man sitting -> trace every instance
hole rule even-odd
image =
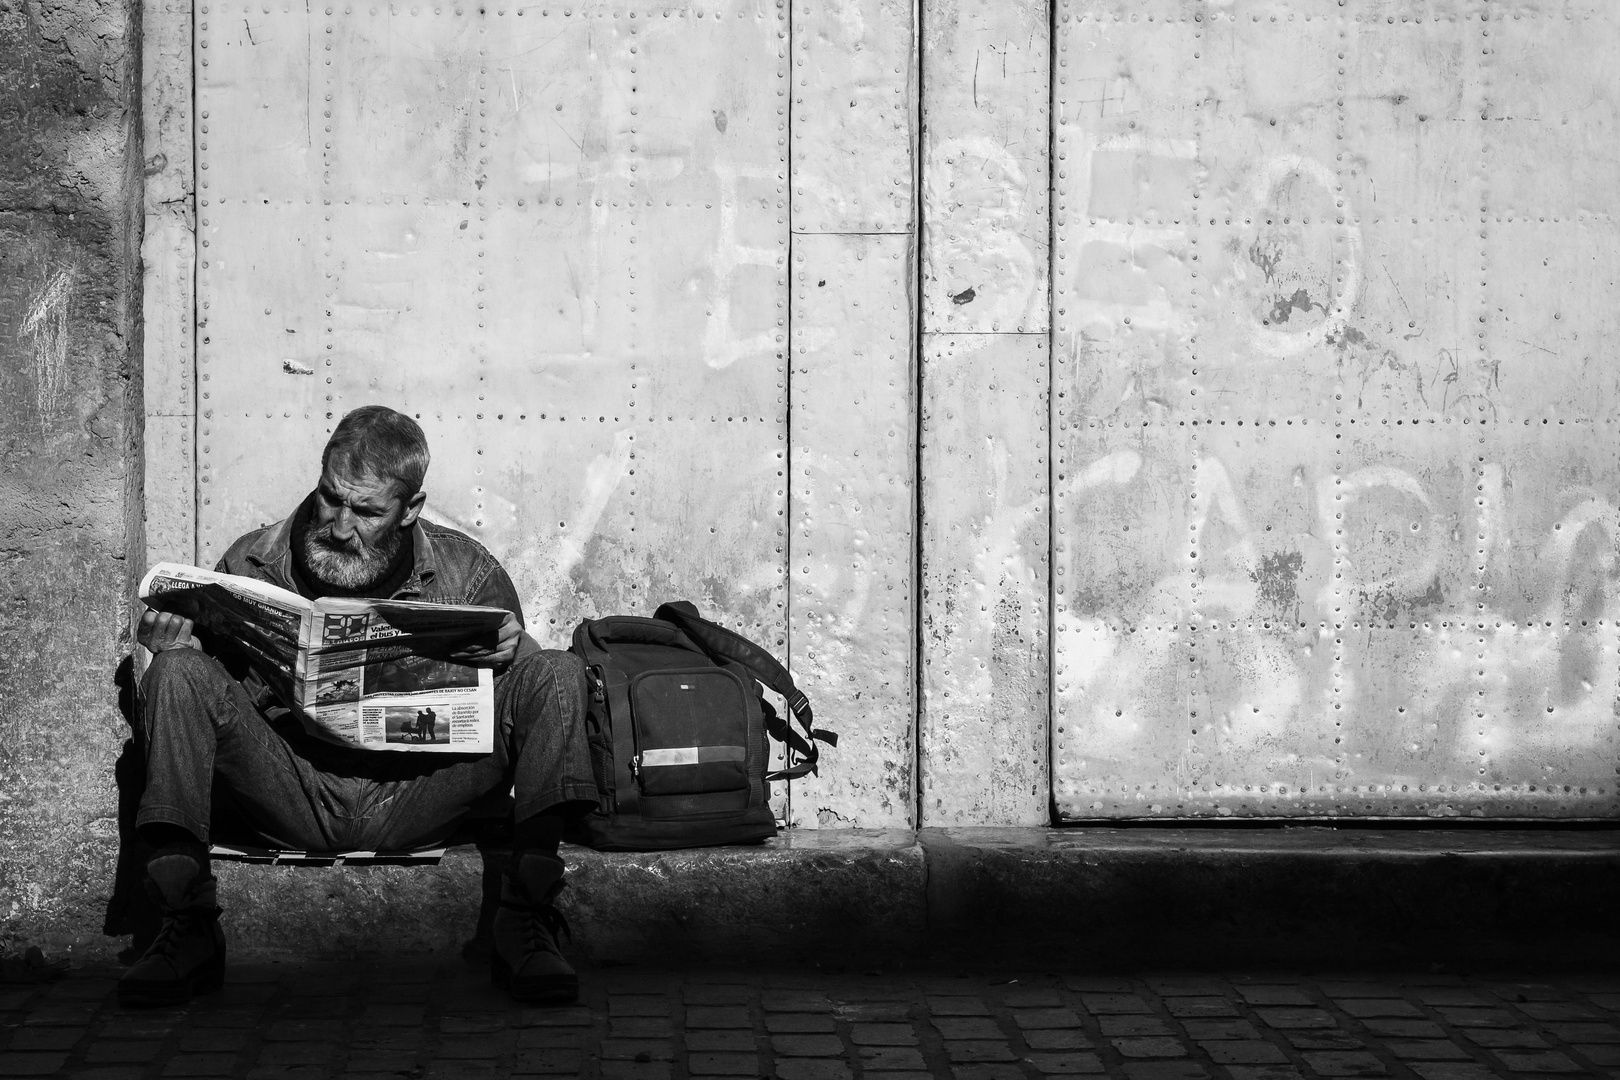
[[[566,818],[595,803],[596,792],[583,726],[587,688],[583,664],[570,653],[542,649],[524,632],[520,603],[508,574],[483,547],[467,535],[420,518],[429,453],[423,431],[413,420],[384,406],[365,406],[344,416],[324,448],[318,486],[285,521],[245,534],[232,545],[216,569],[267,581],[312,599],[322,596],[392,598],[498,607],[509,612],[496,641],[461,652],[454,659],[495,669],[495,749],[488,755],[418,755],[349,749],[315,739],[250,669],[229,641],[209,636],[178,615],[146,611],[137,638],[154,656],[143,681],[146,782],[136,826],[155,850],[147,865],[148,886],[164,917],[158,938],[119,982],[120,999],[127,1004],[174,1004],[222,983],[225,951],[208,852],[213,790],[218,783],[267,846],[313,850],[398,850],[430,845],[449,836],[469,809],[495,791],[514,791],[514,855],[496,919],[492,978],[520,1001],[563,1002],[577,997],[577,976],[558,951],[556,898],[565,870],[557,851]]]

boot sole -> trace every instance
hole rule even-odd
[[[544,979],[515,979],[509,965],[496,953],[491,959],[491,981],[496,987],[507,991],[514,1001],[526,1004],[572,1004],[578,1000],[578,975],[557,975]]]
[[[224,966],[221,962],[175,984],[127,984],[121,980],[118,986],[118,998],[121,1006],[138,1008],[149,1007],[168,1007],[183,1004],[196,995],[218,991],[224,986]]]

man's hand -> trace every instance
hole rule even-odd
[[[479,667],[502,668],[513,660],[523,631],[521,623],[513,613],[507,612],[504,620],[497,633],[494,645],[482,644],[471,644],[451,654],[450,658],[457,661]]]
[[[154,654],[171,649],[199,647],[193,635],[193,621],[178,614],[147,609],[143,614],[137,626],[137,641]]]

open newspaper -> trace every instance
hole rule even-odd
[[[139,597],[151,608],[191,618],[197,626],[233,642],[282,703],[292,708],[311,734],[342,745],[376,750],[475,753],[492,751],[494,727],[493,671],[453,661],[447,655],[476,640],[492,640],[507,615],[503,609],[399,600],[324,598],[313,601],[260,580],[172,563],[158,563],[142,580]]]

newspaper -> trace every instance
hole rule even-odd
[[[233,641],[281,702],[294,710],[309,733],[339,745],[386,751],[485,753],[493,751],[494,719],[493,671],[449,660],[447,655],[473,640],[492,640],[508,613],[496,608],[394,600],[324,598],[313,601],[266,582],[173,563],[158,563],[142,579],[139,598],[151,609],[184,615],[201,628]]]

